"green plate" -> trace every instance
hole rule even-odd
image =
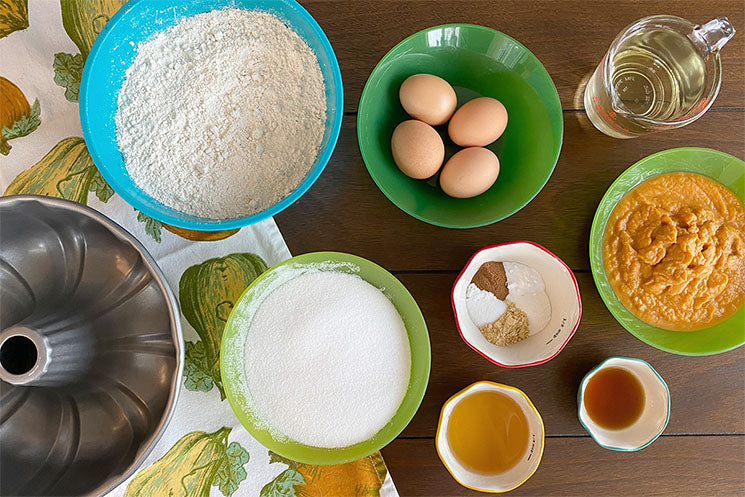
[[[451,24],[426,29],[406,38],[387,53],[374,69],[364,88],[358,110],[358,138],[362,157],[371,176],[382,192],[397,206],[414,217],[435,225],[456,228],[466,228],[486,225],[505,218],[518,211],[534,198],[548,180],[558,159],[563,137],[563,117],[558,93],[547,71],[530,51],[511,37],[487,27],[465,24]],[[399,171],[392,158],[390,141],[393,130],[402,121],[410,119],[399,103],[398,89],[406,78],[416,73],[430,73],[444,78],[455,88],[459,104],[479,96],[489,96],[499,100],[507,107],[509,118],[507,128],[500,139],[488,147],[500,158],[501,170],[496,182],[486,193],[470,199],[455,199],[447,196],[438,188],[437,177],[426,181],[410,179]],[[446,138],[446,159],[459,149]],[[445,125],[436,128],[447,137]]]
[[[741,201],[745,202],[745,162],[725,153],[705,148],[677,148],[659,152],[643,159],[630,167],[617,178],[601,200],[595,215],[590,234],[590,261],[595,282],[599,292],[607,307],[620,324],[632,334],[644,342],[663,351],[683,355],[710,355],[724,352],[745,344],[745,306],[741,307],[732,317],[711,327],[696,331],[679,332],[666,330],[649,325],[636,317],[626,309],[614,293],[604,271],[602,255],[602,242],[607,221],[615,205],[628,191],[647,179],[664,173],[681,172],[697,173],[708,177],[731,189]]]
[[[382,448],[403,431],[415,414],[422,400],[428,383],[430,368],[430,346],[427,328],[422,314],[415,300],[403,285],[391,274],[376,264],[357,256],[333,252],[317,252],[297,256],[281,263],[265,272],[248,287],[236,304],[229,317],[223,333],[221,351],[221,373],[227,397],[234,412],[242,424],[253,437],[269,449],[292,460],[308,464],[339,464],[363,458]],[[295,267],[301,269],[304,265],[326,263],[322,270],[340,271],[357,275],[369,283],[382,290],[393,303],[403,320],[408,334],[411,351],[411,372],[409,385],[401,405],[391,421],[369,440],[347,447],[336,449],[314,447],[294,442],[275,439],[252,411],[248,402],[249,394],[245,376],[244,351],[247,330],[256,309],[270,292],[280,275],[280,268]]]

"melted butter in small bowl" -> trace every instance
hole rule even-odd
[[[443,405],[437,430],[436,448],[441,461],[457,482],[472,490],[495,493],[507,492],[516,488],[529,479],[537,469],[542,458],[545,432],[542,418],[525,393],[514,387],[488,381],[479,381],[456,393]]]

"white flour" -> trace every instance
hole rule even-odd
[[[246,381],[251,400],[251,407],[277,438],[288,438],[311,446],[331,448],[348,446],[371,438],[390,421],[402,402],[408,387],[411,363],[409,342],[404,323],[390,300],[378,289],[356,276],[339,272],[311,270],[284,283],[267,296],[259,306],[248,330],[245,346]]]
[[[184,213],[216,219],[240,217],[258,212],[280,201],[300,184],[314,164],[324,133],[326,107],[325,86],[317,59],[311,49],[295,32],[270,13],[237,9],[222,9],[183,19],[179,23],[138,46],[136,58],[126,72],[126,77],[119,95],[116,119],[118,143],[128,172],[137,185],[160,202]]]

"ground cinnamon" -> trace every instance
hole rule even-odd
[[[494,261],[488,261],[481,265],[473,277],[471,282],[476,285],[479,289],[487,291],[491,293],[500,300],[504,300],[508,296],[507,278],[503,263]]]

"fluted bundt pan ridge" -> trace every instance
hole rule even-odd
[[[101,495],[122,481],[140,465],[161,434],[171,416],[179,389],[183,365],[182,335],[176,300],[155,261],[132,235],[98,212],[80,204],[54,198],[22,195],[0,198],[0,495]]]

